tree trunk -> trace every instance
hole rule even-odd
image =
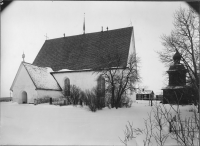
[[[112,92],[111,103],[111,107],[114,108],[115,106],[115,104],[114,95],[115,97],[114,93],[115,89],[113,85],[112,86]]]

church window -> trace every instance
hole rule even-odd
[[[64,92],[65,96],[70,96],[70,82],[69,78],[66,78],[64,82]]]
[[[105,78],[101,75],[100,75],[97,81],[97,87],[98,93],[102,94],[100,95],[104,97],[105,95]]]

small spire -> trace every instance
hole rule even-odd
[[[47,41],[48,37],[47,34],[45,36]]]
[[[131,19],[130,22],[129,26],[133,26],[132,23]]]
[[[108,32],[108,28],[107,26],[107,30]]]
[[[64,36],[65,38],[65,34],[64,32]]]
[[[103,31],[103,25],[102,27],[102,33]]]
[[[176,48],[176,52],[173,57],[174,63],[175,64],[179,64],[181,59],[181,55],[177,49]]]
[[[23,57],[23,62],[26,62],[24,61],[25,55],[23,50],[22,59]]]
[[[85,34],[85,14],[84,12],[84,16],[83,29],[83,34]]]

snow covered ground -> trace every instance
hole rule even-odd
[[[109,109],[105,108],[94,113],[90,111],[87,107],[61,106],[57,106],[45,104],[36,105],[28,104],[21,104],[10,102],[0,102],[1,109],[0,138],[0,145],[7,145],[5,144],[14,145],[123,145],[119,138],[124,139],[124,131],[128,121],[132,122],[134,127],[143,128],[144,126],[143,118],[147,118],[147,114],[151,109],[149,105],[148,101],[140,101],[133,104],[131,108]],[[139,146],[142,145],[142,137],[133,140],[132,141],[131,145]],[[182,107],[182,111],[188,114],[190,107],[186,106]],[[172,141],[167,141],[168,145],[172,144]]]

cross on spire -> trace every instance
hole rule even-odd
[[[84,16],[83,29],[83,34],[85,34],[85,14],[84,12]]]
[[[25,61],[24,60],[25,56],[24,51],[22,55],[23,61],[24,63]]]
[[[43,35],[46,37],[46,41],[48,38],[47,33],[46,35]]]
[[[129,26],[133,26],[132,23],[131,19],[130,22]]]

